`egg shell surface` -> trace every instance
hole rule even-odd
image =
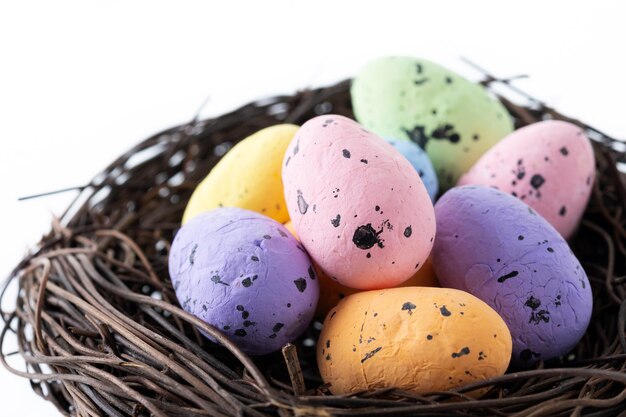
[[[435,232],[434,210],[429,195],[418,174],[408,161],[387,142],[368,131],[352,120],[339,115],[323,115],[307,121],[298,132],[286,151],[283,169],[285,195],[291,219],[303,245],[316,263],[329,275],[345,286],[360,289],[371,289],[395,286],[407,280],[423,265],[431,250]]]
[[[405,140],[394,140],[385,138],[388,142],[406,158],[416,170],[420,176],[427,190],[432,201],[434,202],[436,198],[439,189],[437,175],[431,162],[428,156],[418,145],[413,142]]]
[[[331,309],[337,305],[342,299],[349,295],[360,292],[360,290],[344,286],[331,278],[317,265],[313,262],[314,267],[319,281],[320,291],[320,296],[316,311],[315,317],[323,320]],[[438,287],[439,283],[436,276],[430,259],[427,259],[422,267],[410,278],[406,281],[400,284],[399,287],[412,287],[416,286],[429,287]],[[284,225],[298,240],[298,237],[291,221],[289,221]]]
[[[423,59],[408,57],[384,57],[369,62],[354,78],[351,89],[352,104],[356,118],[363,126],[384,137],[409,140],[416,143],[426,151],[436,170],[440,188],[447,189],[454,186],[460,176],[465,173],[492,145],[514,130],[512,120],[504,106],[490,95],[486,89],[441,66]]]
[[[407,287],[359,292],[345,298],[326,316],[317,347],[317,362],[324,383],[330,383],[330,391],[336,395],[393,387],[418,393],[447,390],[503,374],[508,366],[511,353],[511,336],[504,322],[496,312],[481,300],[463,291],[445,288]]]
[[[219,207],[237,207],[259,212],[281,223],[287,221],[289,217],[285,203],[281,177],[281,167],[286,148],[297,131],[299,126],[288,124],[281,124],[265,128],[244,139],[227,152],[197,187],[194,191],[185,210],[182,222],[183,224],[200,213]]]
[[[319,284],[310,260],[304,249],[283,225],[258,213],[238,208],[222,208],[200,214],[184,225],[176,235],[171,248],[169,260],[169,271],[177,298],[184,310],[219,329],[246,352],[252,355],[261,355],[277,350],[300,335],[306,328],[313,317],[319,294]]]
[[[563,237],[568,238],[573,234],[582,217],[590,197],[595,177],[595,161],[593,149],[588,138],[578,126],[564,121],[549,120],[532,124],[517,130],[506,137],[483,155],[476,163],[459,181],[459,185],[467,185],[474,184],[495,187],[522,200],[552,224]]]
[[[481,186],[466,186],[452,188],[437,201],[436,208],[438,230],[432,255],[433,265],[442,286],[461,289],[475,295],[495,309],[509,326],[513,339],[513,363],[519,366],[529,365],[540,359],[547,360],[568,353],[583,336],[589,324],[592,310],[592,295],[589,281],[585,272],[565,241],[549,223],[524,203],[510,195],[495,189]]]

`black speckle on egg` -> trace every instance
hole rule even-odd
[[[545,182],[545,181],[544,177],[539,174],[534,174],[536,175],[533,175],[530,181],[531,186],[536,189],[539,189]]]
[[[451,355],[452,358],[458,358],[462,356],[467,355],[471,352],[470,351],[469,347],[464,347],[457,353],[458,352],[453,352]]]
[[[426,338],[428,339],[426,340],[432,340],[433,338],[433,336],[429,334]]]
[[[379,234],[383,231],[377,232],[372,226],[370,222],[366,225],[362,225],[357,228],[354,233],[352,241],[358,248],[364,250],[372,248],[375,244],[381,245]]]
[[[226,326],[223,326],[224,331],[225,330],[228,330],[232,327],[228,325],[224,325]]]
[[[242,281],[242,285],[247,288],[248,286],[249,288],[252,284],[252,280],[249,276]]]
[[[371,253],[368,252],[366,255],[367,258],[371,258]]]
[[[561,216],[565,216],[566,214],[566,207],[564,206],[562,206],[559,211],[559,215]]]
[[[559,149],[560,153],[564,156],[567,156],[569,153],[568,149],[565,146]]]
[[[284,324],[282,323],[278,322],[273,326],[272,330],[274,333],[278,333],[284,326]]]
[[[244,326],[245,327],[256,326],[257,323],[252,321],[246,320],[243,322]]]
[[[368,164],[368,160],[366,159],[362,159],[359,161],[365,164]]]
[[[247,332],[243,329],[237,329],[234,331],[234,335],[241,337],[243,337],[247,335]]]
[[[351,154],[349,150],[345,149],[343,149],[342,152],[342,154],[344,158],[348,158],[348,160],[351,156]]]
[[[316,275],[313,267],[311,266],[309,266],[308,271],[309,276],[311,280],[315,280],[316,279]]]
[[[299,292],[304,292],[307,286],[306,279],[302,278],[299,278],[293,281],[295,285]]]
[[[259,260],[260,259],[256,256],[251,256],[251,260],[255,262],[258,262]]]
[[[554,252],[553,248],[549,247],[547,249],[548,252],[553,253]]]
[[[519,241],[524,240],[524,236],[523,235],[519,235],[518,238]]]
[[[340,224],[341,217],[338,213],[334,219],[331,219],[331,223],[335,228],[339,226]]]
[[[364,362],[372,357],[383,348],[381,347],[377,347],[377,348],[367,353],[366,354],[361,360],[361,363],[365,363]]]
[[[306,214],[309,205],[308,204],[305,200],[300,190],[298,190],[297,193],[297,202],[300,214]]]
[[[530,324],[531,323],[537,325],[541,323],[539,322],[549,323],[550,319],[550,315],[549,311],[544,309],[537,311],[536,312],[534,308],[533,311],[530,316],[529,319],[528,323]]]
[[[410,226],[406,227],[403,233],[406,238],[409,238],[412,234],[412,228],[413,227]]]
[[[531,308],[533,310],[535,310],[541,306],[541,301],[533,296],[530,296],[527,300],[524,305]]]
[[[408,311],[409,314],[412,315],[412,310],[416,308],[416,305],[410,302],[405,302],[402,306],[401,310],[406,311],[404,310]]]
[[[440,308],[441,315],[447,317],[451,315],[451,312],[447,309],[445,305]]]
[[[519,272],[517,271],[513,271],[509,273],[501,276],[497,279],[497,282],[502,283],[511,278],[513,278],[519,275]]]
[[[452,143],[458,143],[460,140],[460,135],[454,131],[454,126],[450,124],[445,124],[440,126],[431,133],[431,137],[434,139],[443,140],[448,140]]]
[[[330,348],[330,340],[326,340],[326,348]]]
[[[194,245],[189,256],[189,263],[192,265],[194,265],[196,252],[198,247],[198,244],[194,244]]]

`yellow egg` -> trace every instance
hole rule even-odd
[[[512,343],[510,332],[501,317],[485,303],[468,293],[458,290],[443,288],[407,287],[360,292],[346,297],[327,315],[317,346],[317,360],[320,373],[325,383],[330,383],[330,390],[335,396],[358,391],[393,387],[418,393],[446,390],[501,375],[506,371],[511,357]]]
[[[320,295],[316,311],[316,317],[322,320],[326,317],[327,313],[344,298],[349,295],[360,292],[360,290],[344,286],[331,278],[313,261],[316,274],[319,279],[320,291]],[[439,283],[434,271],[431,261],[427,259],[423,266],[410,278],[397,287],[412,287],[416,286],[429,287],[439,287]],[[283,225],[299,240],[292,222],[289,221]]]
[[[299,127],[291,124],[280,124],[263,129],[244,139],[231,149],[215,166],[207,176],[198,186],[192,195],[185,210],[182,222],[184,224],[196,215],[218,207],[238,207],[258,212],[282,223],[289,219],[285,201],[281,176],[282,162],[286,149]]]

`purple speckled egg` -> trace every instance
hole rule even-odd
[[[464,290],[483,300],[500,314],[509,327],[513,340],[513,352],[512,363],[520,366],[529,365],[541,359],[546,360],[566,354],[578,343],[588,327],[592,310],[592,295],[590,285],[584,270],[564,239],[547,221],[523,202],[498,190],[481,186],[464,186],[451,189],[440,198],[435,206],[437,232],[432,256],[433,264],[442,286]]]
[[[172,245],[169,260],[169,271],[177,297],[183,309],[223,332],[243,350],[250,355],[261,355],[277,350],[300,335],[307,327],[314,314],[319,295],[319,284],[310,260],[304,249],[282,224],[255,212],[237,208],[220,208],[199,215],[184,225],[176,235]]]

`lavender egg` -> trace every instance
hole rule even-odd
[[[590,285],[584,270],[564,239],[547,221],[524,203],[512,196],[495,189],[481,186],[464,186],[451,189],[440,198],[435,206],[437,230],[432,256],[433,264],[442,286],[460,289],[477,296],[497,311],[508,325],[513,339],[513,351],[512,364],[524,366],[564,355],[574,348],[584,334],[589,324],[592,310],[592,295]]]
[[[196,216],[182,227],[173,241],[169,259],[169,272],[179,302],[183,309],[223,332],[245,352],[252,355],[262,355],[277,350],[300,335],[308,326],[314,314],[319,295],[319,284],[310,260],[304,249],[282,224],[255,212],[237,208],[219,208]]]

